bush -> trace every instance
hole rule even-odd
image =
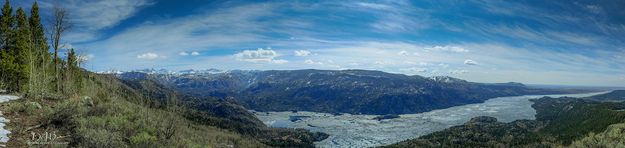
[[[42,116],[40,121],[42,125],[47,126],[63,127],[69,129],[75,127],[75,117],[80,116],[80,115],[83,111],[85,108],[81,107],[79,103],[78,103],[74,101],[68,100],[61,103],[60,102],[56,108],[54,108],[45,110]]]
[[[150,134],[146,132],[142,132],[138,134],[131,137],[130,140],[131,144],[135,147],[156,147],[157,137]]]

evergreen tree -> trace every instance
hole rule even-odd
[[[49,48],[46,37],[45,38],[44,28],[41,22],[41,19],[39,13],[39,9],[38,4],[35,0],[31,8],[31,16],[29,20],[32,35],[33,49],[35,49],[36,55],[40,58],[37,62],[38,65],[41,65],[43,61],[44,62],[48,63],[50,59]]]
[[[29,95],[33,98],[40,98],[46,93],[51,90],[52,77],[50,77],[53,69],[51,63],[51,56],[49,52],[49,47],[45,35],[44,30],[39,13],[38,3],[35,1],[31,8],[31,16],[29,19],[29,23],[31,30],[31,36],[33,55],[33,59],[31,59],[32,65],[30,73],[30,83],[33,85],[28,89],[30,90]]]
[[[5,2],[2,8],[2,13],[0,17],[0,45],[2,49],[6,49],[9,43],[9,37],[12,31],[13,26],[14,24],[13,11],[11,6],[9,0],[5,0]]]
[[[14,69],[13,65],[10,63],[14,63],[15,58],[10,56],[10,37],[13,31],[14,21],[13,11],[10,4],[9,0],[6,0],[1,10],[2,12],[0,19],[0,84],[4,84],[0,87],[5,87],[12,86],[10,76]]]
[[[31,66],[30,60],[33,56],[32,51],[31,35],[30,26],[26,14],[22,8],[18,8],[16,15],[16,19],[17,23],[15,31],[13,35],[14,47],[13,55],[15,58],[14,64],[16,69],[14,76],[15,81],[17,89],[15,90],[25,91],[29,83],[30,66]]]
[[[67,55],[68,71],[73,71],[71,70],[77,68],[77,64],[78,62],[76,54],[74,49],[73,48],[69,50],[68,51]]]
[[[81,86],[81,75],[79,65],[79,61],[80,63],[78,56],[75,51],[76,50],[72,48],[67,51],[67,58],[64,65],[65,65],[64,74],[63,72],[65,85],[63,88],[65,93],[69,94],[76,93],[77,91]]]

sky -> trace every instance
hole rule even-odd
[[[176,70],[216,68],[226,70],[240,69],[245,70],[340,69],[366,69],[411,75],[434,76],[445,75],[477,82],[519,82],[533,84],[583,85],[590,86],[625,86],[625,10],[625,0],[562,0],[540,1],[528,0],[506,1],[493,0],[381,1],[272,1],[184,0],[39,0],[44,16],[49,18],[52,5],[58,5],[68,10],[72,27],[63,40],[64,48],[74,48],[87,59],[84,68],[94,71],[143,69],[147,68]],[[29,8],[33,0],[13,0],[14,5]]]

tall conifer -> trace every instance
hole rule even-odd
[[[32,45],[30,36],[31,36],[30,26],[26,14],[22,8],[18,8],[16,15],[16,20],[17,24],[13,35],[14,43],[14,50],[15,64],[16,68],[15,79],[18,89],[16,90],[25,91],[28,85],[29,80],[30,68],[31,65],[30,60],[33,56],[32,51]]]
[[[29,23],[31,31],[31,36],[33,55],[33,59],[31,59],[32,64],[30,78],[31,76],[30,82],[32,85],[29,93],[31,97],[36,98],[40,97],[51,89],[51,85],[52,81],[51,73],[53,69],[51,62],[51,56],[49,52],[49,46],[46,39],[43,26],[41,22],[41,18],[39,14],[39,7],[36,1],[32,5],[31,10],[31,14],[29,19]]]
[[[4,86],[1,87],[6,87],[13,86],[11,78],[11,74],[14,70],[13,64],[15,60],[14,57],[10,56],[10,48],[13,48],[10,46],[11,40],[10,42],[10,37],[13,31],[14,21],[13,11],[11,6],[9,0],[5,0],[5,2],[1,10],[0,21],[0,81]]]
[[[4,49],[8,48],[9,41],[8,41],[14,25],[13,11],[11,6],[9,0],[5,0],[5,2],[1,10],[2,12],[1,16],[0,17],[0,46]]]

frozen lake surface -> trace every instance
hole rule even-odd
[[[360,115],[344,114],[336,116],[328,113],[306,112],[253,112],[257,117],[266,124],[273,127],[301,128],[328,133],[330,137],[322,141],[315,143],[317,147],[366,147],[386,145],[414,138],[454,126],[463,124],[473,117],[482,116],[488,116],[495,117],[502,122],[509,122],[521,119],[534,119],[536,112],[531,106],[533,103],[528,100],[545,96],[556,97],[566,96],[575,97],[582,97],[595,95],[600,93],[589,93],[587,94],[549,95],[535,95],[493,98],[478,104],[471,104],[436,110],[422,113],[412,114],[403,114],[398,118],[379,121],[373,119],[377,115]]]

